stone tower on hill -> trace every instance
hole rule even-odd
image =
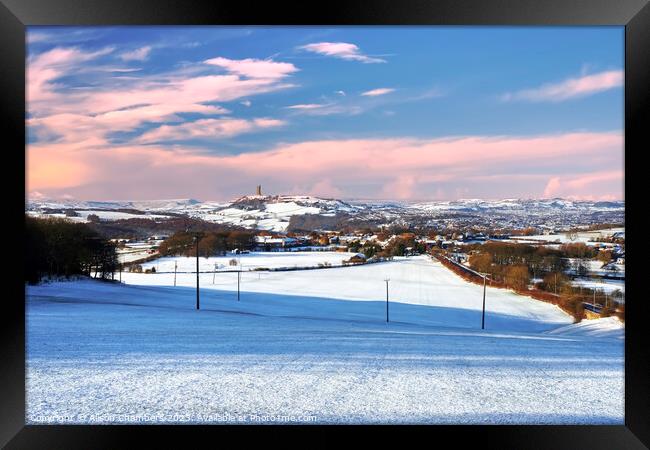
[[[257,196],[261,196],[262,194],[261,185],[257,185],[256,190],[256,194]]]

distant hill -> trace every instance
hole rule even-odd
[[[292,229],[299,230],[323,228],[336,229],[351,223],[366,226],[393,225],[406,226],[437,227],[455,225],[493,225],[499,227],[517,227],[532,226],[548,228],[557,228],[600,223],[623,223],[625,207],[624,201],[580,201],[557,198],[549,199],[507,199],[499,200],[467,199],[450,201],[411,202],[389,201],[346,201],[308,196],[272,195],[252,195],[241,197],[230,202],[205,202],[193,199],[177,199],[138,201],[112,201],[30,200],[26,208],[29,215],[67,217],[73,220],[84,221],[91,212],[106,221],[133,218],[150,218],[163,219],[171,217],[185,216],[213,223],[247,228],[282,232]]]

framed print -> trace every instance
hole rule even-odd
[[[7,179],[25,190],[7,189],[22,246],[7,259],[10,282],[7,297],[2,439],[7,448],[123,446],[131,434],[166,439],[198,432],[217,435],[250,426],[275,432],[335,425],[427,425],[416,430],[464,441],[470,437],[508,448],[643,448],[648,445],[648,351],[641,338],[648,305],[640,300],[641,192],[629,183],[638,179],[647,109],[649,6],[643,0],[607,5],[596,2],[389,2],[330,4],[316,16],[279,2],[254,8],[220,2],[200,4],[4,0],[2,8],[4,120],[12,162]]]

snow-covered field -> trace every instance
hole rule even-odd
[[[365,266],[285,272],[245,272],[241,274],[241,301],[237,302],[237,273],[201,273],[201,311],[195,311],[195,274],[177,274],[177,287],[173,286],[173,274],[121,274],[127,285],[89,281],[62,282],[27,287],[27,423],[165,423],[280,422],[333,423],[623,423],[623,328],[613,320],[572,327],[570,318],[556,307],[502,290],[487,288],[486,330],[480,330],[482,287],[468,283],[424,256]],[[385,279],[389,277],[390,323],[386,324]]]
[[[615,263],[605,266],[602,261],[594,260],[583,260],[582,264],[590,275],[596,276],[613,277],[625,277],[625,264],[617,264]],[[570,267],[575,268],[576,259],[572,258],[567,258],[567,261]],[[575,269],[571,270],[575,273]]]
[[[565,233],[561,234],[536,235],[526,236],[514,236],[510,238],[510,240],[524,243],[547,242],[558,242],[563,244],[570,243],[583,243],[589,245],[597,245],[601,239],[611,237],[615,235],[624,238],[625,228],[621,227],[601,230],[589,231],[581,231],[574,234]]]
[[[571,284],[575,286],[581,286],[584,288],[594,289],[605,292],[609,294],[618,290],[620,290],[623,294],[625,291],[625,281],[623,280],[592,279],[584,279],[579,278],[572,280]]]
[[[231,270],[241,270],[246,271],[258,269],[299,268],[317,267],[321,264],[329,264],[333,266],[341,266],[344,260],[349,259],[355,253],[341,252],[254,252],[247,254],[236,254],[217,257],[199,257],[199,272],[206,272],[214,271],[216,266],[216,271]],[[145,269],[155,267],[157,272],[174,272],[174,267],[176,262],[178,272],[196,272],[196,257],[164,257],[141,265]],[[154,280],[155,284],[169,285],[169,277],[162,276]],[[232,260],[238,263],[234,266],[229,265]]]
[[[143,250],[134,250],[122,251],[117,253],[119,263],[126,263],[133,262],[144,259],[151,256],[147,248]]]
[[[87,223],[89,214],[98,216],[100,220],[106,220],[110,221],[126,219],[133,219],[137,218],[146,219],[165,219],[171,217],[167,215],[153,214],[138,214],[115,211],[99,210],[77,210],[76,212],[78,216],[69,217],[62,213],[43,214],[35,211],[28,211],[28,215],[39,218],[62,218],[76,222]]]

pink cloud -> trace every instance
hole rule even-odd
[[[559,193],[561,185],[561,181],[559,177],[552,177],[548,182],[546,186],[542,195],[548,198],[555,197]]]
[[[306,194],[316,196],[323,198],[339,198],[344,195],[343,191],[339,188],[333,185],[331,180],[328,178],[319,181],[315,183],[312,187]]]
[[[28,62],[26,70],[27,84],[27,102],[40,102],[54,99],[56,96],[54,90],[57,86],[52,82],[64,75],[70,70],[81,63],[89,61],[108,54],[112,52],[113,48],[107,48],[92,52],[84,51],[74,47],[68,48],[56,47],[31,58]]]
[[[314,43],[298,47],[301,49],[327,56],[330,56],[346,60],[351,60],[366,63],[385,63],[386,60],[362,54],[358,46],[354,44],[341,42],[321,42],[319,43]]]
[[[459,168],[465,166],[484,166],[524,162],[529,160],[558,161],[569,155],[576,157],[590,154],[597,150],[622,150],[622,136],[617,133],[569,133],[567,134],[532,137],[453,137],[429,140],[407,139],[322,141],[314,141],[284,146],[276,150],[268,151],[265,156],[265,164],[270,168],[298,170],[314,164],[325,170],[333,170],[342,165],[359,165],[370,170],[392,170],[407,169],[425,172],[431,168]],[[241,155],[243,159],[255,155]]]
[[[560,197],[589,200],[607,200],[616,199],[617,197],[609,193],[602,193],[602,186],[618,185],[622,193],[622,188],[624,181],[624,170],[608,170],[584,174],[564,176],[554,176],[548,182],[543,192],[543,196],[548,198],[555,197]]]
[[[622,177],[623,138],[620,132],[603,133],[577,133],[524,137],[495,137],[473,136],[426,140],[418,139],[326,140],[289,144],[258,152],[235,155],[220,155],[177,147],[171,150],[154,146],[128,146],[108,148],[102,145],[79,148],[61,144],[29,146],[28,151],[28,189],[48,194],[63,189],[80,197],[111,198],[144,198],[143,185],[157,197],[185,195],[208,199],[229,198],[246,191],[247,186],[263,179],[268,192],[283,193],[295,186],[309,186],[305,189],[344,197],[423,199],[438,196],[440,192],[489,197],[492,184],[506,190],[506,197],[520,196],[513,190],[516,185],[525,195],[537,188],[541,194],[555,176],[560,180],[551,184],[547,194],[557,192],[563,195],[622,196],[622,186],[616,177]],[[48,163],[57,163],[65,173],[48,169]],[[487,183],[484,177],[497,177]],[[599,161],[598,166],[591,165],[594,159]],[[570,169],[581,175],[570,175]]]
[[[144,75],[137,77],[110,77],[107,83],[82,89],[61,89],[57,79],[87,70],[104,71],[105,67],[95,64],[90,66],[82,64],[113,52],[112,48],[89,52],[73,48],[58,47],[33,57],[27,64],[27,105],[30,117],[27,122],[31,135],[46,139],[58,137],[59,141],[71,143],[78,147],[104,143],[109,132],[131,131],[146,123],[180,122],[180,113],[196,113],[208,116],[227,114],[229,110],[213,104],[290,88],[295,85],[283,81],[285,77],[299,69],[288,63],[280,63],[269,60],[230,60],[223,58],[215,58],[211,61],[225,66],[230,73],[223,75],[204,74],[207,66],[201,63],[188,69],[166,74]],[[144,47],[130,57],[145,57],[149,50]],[[257,122],[256,127],[264,126]]]
[[[385,185],[382,192],[384,197],[388,198],[404,200],[413,198],[415,189],[417,184],[415,177],[411,175],[400,175]]]
[[[597,93],[623,86],[624,75],[622,70],[612,70],[595,74],[582,76],[578,78],[571,78],[558,83],[545,84],[537,88],[524,90],[506,94],[501,98],[505,101],[517,100],[536,101],[547,101],[556,102]]]
[[[89,157],[92,153],[85,150],[80,151],[69,146],[60,144],[40,147],[31,145],[27,153],[26,191],[41,190],[74,188],[92,181],[97,168]]]
[[[106,134],[113,131],[128,131],[136,128],[144,123],[177,122],[182,120],[176,113],[189,112],[207,115],[225,114],[229,111],[218,106],[195,104],[168,104],[166,105],[147,105],[92,115],[66,113],[54,114],[40,118],[31,118],[27,120],[27,125],[36,135],[49,136],[59,136],[61,141],[79,146],[88,139],[94,139],[105,143]]]

